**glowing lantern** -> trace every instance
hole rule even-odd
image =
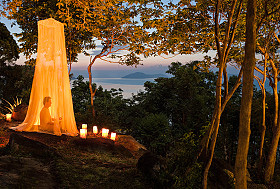
[[[85,140],[87,133],[87,129],[80,129],[80,138],[84,138]]]
[[[98,129],[97,126],[93,126],[93,134],[97,134],[98,133]]]
[[[11,121],[12,114],[6,114],[6,121],[12,122]]]
[[[104,138],[108,137],[109,129],[102,128],[102,137],[106,137]]]
[[[114,140],[115,142],[116,138],[116,133],[112,132],[111,135],[111,140]]]
[[[82,124],[82,129],[87,129],[87,124]]]

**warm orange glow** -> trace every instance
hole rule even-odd
[[[80,129],[80,137],[85,139],[87,134],[87,129]]]
[[[108,137],[109,129],[102,128],[102,137],[106,137],[104,138]]]
[[[98,130],[97,126],[93,126],[93,133],[96,134],[98,133]]]
[[[87,129],[87,124],[82,124],[82,129]]]
[[[115,142],[116,138],[116,133],[112,132],[111,135],[111,140],[114,140]]]
[[[29,103],[27,114],[24,121],[16,127],[10,128],[17,131],[40,132],[57,135],[59,136],[63,134],[72,136],[76,136],[79,134],[74,115],[72,98],[67,65],[66,49],[65,45],[64,24],[57,21],[52,18],[38,21],[38,37],[37,50],[36,63],[32,86]],[[48,109],[48,113],[53,119],[53,125],[46,126],[41,124],[40,112],[44,106],[43,101],[44,97],[51,97],[52,104]]]
[[[6,114],[6,121],[7,121],[11,122],[11,118],[12,114]]]

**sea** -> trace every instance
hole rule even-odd
[[[144,88],[144,84],[146,81],[155,82],[155,78],[145,78],[141,79],[121,78],[129,74],[137,72],[141,72],[143,73],[152,75],[153,74],[163,74],[167,76],[165,77],[171,77],[171,75],[167,74],[166,73],[167,68],[163,68],[161,69],[157,69],[135,70],[92,70],[92,82],[97,84],[97,86],[102,86],[104,90],[105,89],[109,90],[113,88],[115,89],[119,89],[119,88],[123,90],[123,94],[122,92],[124,98],[130,98],[140,92],[145,90]],[[73,78],[71,82],[72,83],[74,79],[78,77],[78,75],[82,75],[84,77],[84,81],[88,81],[88,74],[87,70],[74,70],[72,71],[73,75]],[[272,89],[269,85],[269,83],[267,79],[265,86],[267,91],[271,93],[272,93]],[[254,79],[254,84],[258,91],[260,88],[257,81],[255,80]],[[235,74],[229,74],[229,76],[230,76]]]
[[[127,75],[133,73],[138,72],[140,71],[128,70],[93,70],[92,73],[92,82],[97,84],[97,87],[101,85],[103,89],[111,90],[112,88],[116,89],[120,89],[119,88],[123,90],[122,94],[124,98],[130,98],[138,93],[142,91],[144,91],[144,84],[146,81],[155,82],[155,78],[143,78],[139,79],[125,78],[121,78]],[[78,75],[82,75],[84,77],[84,81],[89,81],[88,71],[84,70],[73,70],[72,73],[73,73],[73,77],[71,81],[72,84],[76,77],[78,77]],[[150,74],[163,74],[167,76],[165,77],[171,77],[163,71],[157,72],[148,71],[144,71],[141,73]]]

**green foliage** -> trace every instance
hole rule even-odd
[[[121,89],[116,90],[118,89],[104,90],[100,85],[97,89],[94,101],[94,107],[96,114],[95,118],[93,121],[92,111],[90,101],[90,95],[88,87],[90,82],[86,81],[85,83],[83,76],[78,76],[76,80],[73,81],[72,87],[72,91],[73,103],[76,121],[79,123],[84,123],[93,124],[110,128],[111,129],[118,129],[122,128],[122,123],[125,119],[124,115],[127,107],[126,102],[129,101],[123,98]],[[92,84],[93,90],[97,87],[96,84]]]
[[[155,83],[147,82],[145,84],[145,89],[147,92],[143,97],[144,99],[141,104],[147,112],[164,113],[168,118],[171,124],[173,136],[176,138],[180,138],[186,132],[192,130],[195,132],[199,130],[203,125],[208,125],[209,117],[213,109],[214,104],[215,75],[211,72],[207,73],[194,68],[197,62],[194,62],[189,64],[183,65],[177,62],[178,63],[172,63],[167,72],[174,76],[170,78],[157,78]]]
[[[91,108],[90,103],[90,95],[88,87],[89,86],[89,82],[84,82],[84,77],[80,75],[79,75],[76,80],[73,81],[72,86],[71,93],[72,91],[73,107],[74,109],[76,122],[81,123],[89,123],[93,121],[92,118]],[[97,85],[93,85],[93,88],[97,87],[95,86]]]
[[[195,160],[197,155],[196,150],[199,144],[199,139],[194,133],[190,132],[185,134],[181,139],[176,142],[168,153],[167,158],[167,166],[168,164],[167,171],[166,175],[171,175],[173,181],[172,188],[187,188],[191,189],[200,188],[202,180],[202,164]]]
[[[19,49],[17,44],[13,37],[10,33],[6,26],[2,23],[0,21],[0,68],[8,64],[10,64],[17,60],[19,57]],[[0,72],[1,74],[1,69]]]
[[[171,134],[171,127],[169,126],[168,119],[165,114],[159,113],[161,114],[156,114],[150,113],[152,114],[149,114],[143,118],[138,120],[140,122],[139,123],[134,130],[133,134],[138,141],[149,149],[149,150],[158,154],[165,155],[166,151],[167,151],[168,147],[173,140]]]
[[[29,101],[29,97],[31,90],[34,71],[34,67],[29,66],[17,65],[6,66],[0,67],[0,98],[3,98],[11,102],[13,97],[17,96],[22,99],[23,102],[27,104]]]

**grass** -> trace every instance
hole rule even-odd
[[[150,188],[149,184],[145,183],[144,179],[141,174],[137,171],[136,166],[137,160],[132,158],[126,158],[122,156],[105,151],[100,150],[95,152],[85,151],[75,147],[70,143],[62,145],[58,148],[58,152],[62,155],[63,158],[57,159],[55,165],[52,167],[55,173],[57,179],[58,187],[61,188],[93,188],[97,189],[100,188],[104,189],[109,188],[131,188],[135,189],[146,188]]]

